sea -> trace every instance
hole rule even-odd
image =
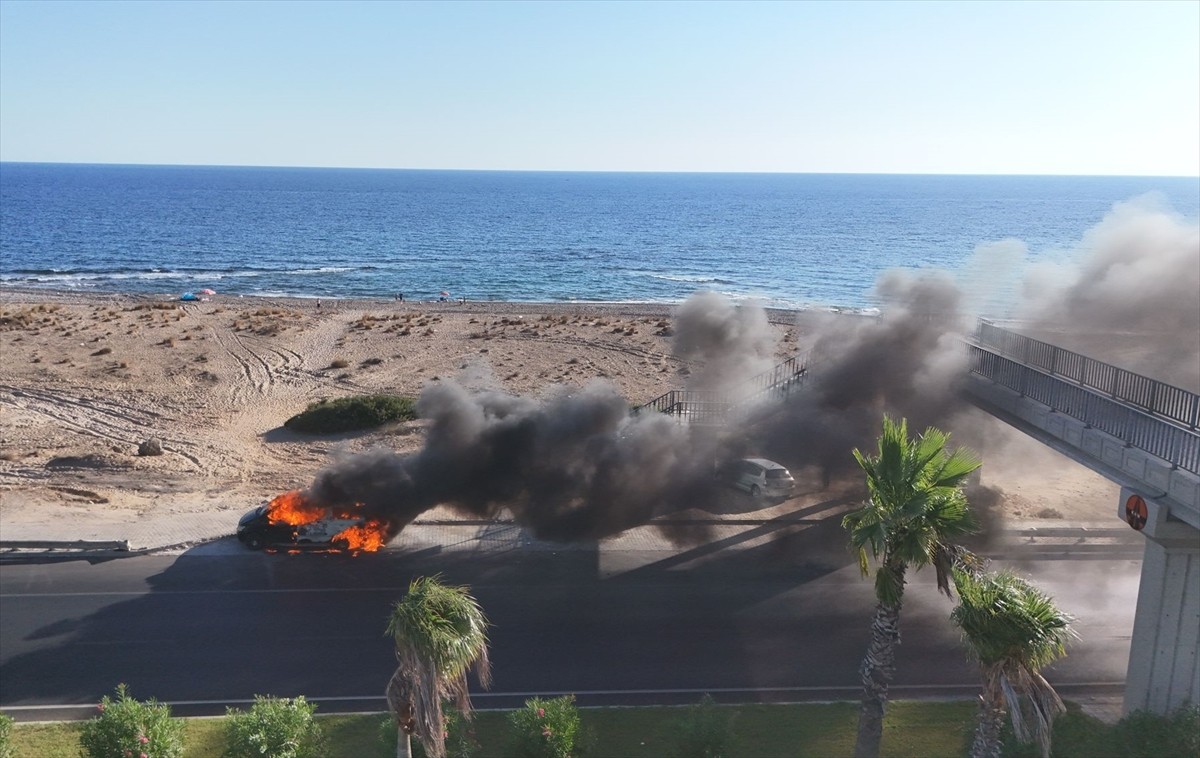
[[[13,287],[174,295],[209,287],[222,296],[278,296],[428,300],[444,297],[519,302],[680,302],[699,289],[775,307],[873,309],[881,305],[874,283],[885,270],[941,271],[969,289],[993,287],[986,258],[1019,252],[1025,265],[1046,261],[1070,265],[1081,255],[1081,240],[1118,202],[1153,202],[1194,223],[1200,215],[1200,178],[822,174],[530,172],[5,163],[0,163],[0,292]],[[991,307],[1003,312],[1005,297]]]

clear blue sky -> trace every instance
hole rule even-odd
[[[71,2],[0,0],[0,161],[33,161],[498,169],[1200,175],[1200,1],[1158,2],[797,2],[484,2]]]

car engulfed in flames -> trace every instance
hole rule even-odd
[[[360,504],[342,508],[328,508],[312,502],[299,489],[280,494],[269,502],[248,512],[240,519],[237,531],[238,539],[252,549],[276,548],[295,549],[316,549],[354,553],[379,551],[391,537],[387,521],[369,517],[362,513]]]

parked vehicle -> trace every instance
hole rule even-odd
[[[736,488],[744,491],[755,497],[785,498],[791,495],[795,484],[794,479],[788,469],[780,464],[770,460],[759,458],[747,458],[731,462],[718,471],[718,478]]]
[[[236,537],[250,549],[261,549],[269,547],[303,548],[307,547],[345,549],[350,546],[346,539],[333,539],[350,527],[361,526],[365,520],[361,518],[337,518],[327,510],[322,517],[308,523],[296,525],[280,521],[273,522],[269,517],[269,505],[262,505],[244,514],[239,521]]]

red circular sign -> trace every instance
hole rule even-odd
[[[1127,500],[1125,506],[1125,519],[1132,528],[1139,531],[1143,529],[1148,519],[1148,509],[1145,501],[1141,496],[1136,494],[1130,496]]]

